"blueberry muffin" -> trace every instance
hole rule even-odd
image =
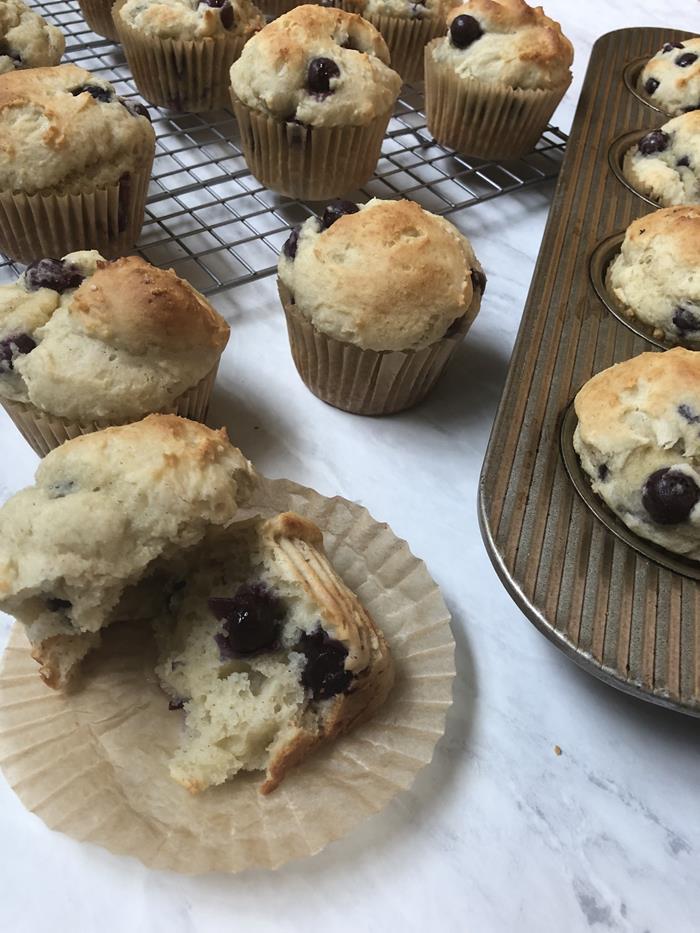
[[[402,81],[388,65],[389,55],[385,42],[373,26],[359,16],[339,10],[304,4],[269,24],[246,44],[240,58],[231,67],[232,100],[241,133],[244,154],[250,170],[265,185],[285,195],[312,200],[331,198],[358,188],[368,180],[376,166],[384,133]]]
[[[118,42],[118,33],[112,15],[112,8],[115,0],[78,0],[79,7],[88,26],[93,32],[114,42]]]
[[[627,229],[621,250],[609,267],[607,273],[607,286],[619,307],[629,316],[636,318],[652,330],[655,338],[700,349],[700,205],[664,208],[634,221]]]
[[[227,106],[229,102],[229,68],[239,56],[247,40],[264,26],[264,17],[251,0],[118,0],[113,9],[113,15],[126,57],[139,91],[151,103],[181,112],[204,112]]]
[[[143,223],[146,195],[155,148],[155,135],[144,107],[120,100],[110,83],[70,63],[56,67],[14,71],[0,76],[0,251],[18,261],[29,262],[39,256],[58,256],[80,249],[97,249],[108,258],[126,252],[135,243]]]
[[[69,254],[61,260],[43,259],[31,263],[15,284],[0,286],[0,401],[36,452],[42,455],[65,440],[109,425],[137,421],[150,412],[170,411],[199,420],[204,420],[220,357],[229,337],[228,325],[196,290],[172,271],[157,269],[136,256],[109,262],[93,251]]]
[[[632,531],[670,551],[695,560],[700,559],[700,411],[700,354],[683,348],[676,348],[662,353],[646,353],[612,367],[594,376],[578,393],[575,402],[578,425],[574,437],[574,446],[594,491]]]
[[[323,553],[322,533],[314,524],[291,512],[270,519],[236,523],[207,541],[196,559],[183,562],[182,584],[160,624],[161,658],[156,671],[173,708],[185,707],[185,733],[171,764],[172,777],[194,793],[224,782],[244,771],[265,771],[261,794],[273,792],[290,768],[306,757],[316,746],[331,739],[367,718],[385,701],[393,682],[393,664],[386,641],[358,600],[337,575]]]
[[[541,7],[533,8],[522,0],[470,0],[449,13],[447,35],[429,43],[425,50],[426,118],[428,127],[439,143],[462,153],[483,158],[518,158],[533,149],[572,80],[573,47],[557,23],[545,15]]]
[[[376,27],[386,41],[390,54],[392,68],[399,73],[405,82],[413,83],[424,80],[424,49],[427,43],[445,33],[448,11],[455,5],[455,0],[427,0],[416,2],[412,0],[345,0],[344,6],[350,10],[358,12]]]
[[[4,0],[0,5],[0,75],[14,70],[56,65],[60,62],[65,49],[65,41],[62,33],[58,28],[47,23],[41,16],[34,12],[21,0]]]
[[[693,38],[683,42],[665,43],[661,50],[646,64],[641,73],[639,81],[640,91],[658,108],[673,116],[700,109],[700,38]]]
[[[622,173],[636,191],[665,207],[675,205],[700,203],[700,111],[695,110],[674,118],[661,127],[646,134],[625,154]]]
[[[445,219],[431,214],[410,201],[386,201],[375,199],[364,205],[336,201],[327,207],[320,221],[312,217],[290,235],[277,265],[279,290],[286,317],[293,358],[302,380],[315,395],[338,408],[360,414],[386,414],[406,409],[421,400],[437,381],[479,311],[486,278],[467,238]]]
[[[69,441],[48,455],[38,467],[34,485],[15,494],[0,510],[0,609],[15,616],[24,625],[43,679],[51,687],[65,687],[82,657],[99,643],[100,630],[118,620],[159,614],[166,589],[158,584],[161,565],[199,544],[210,529],[229,525],[254,488],[255,475],[249,462],[229,442],[225,433],[176,416],[153,415],[135,424],[109,429]]]

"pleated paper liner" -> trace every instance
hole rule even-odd
[[[264,185],[281,194],[307,200],[326,200],[344,195],[362,186],[372,176],[379,158],[384,135],[391,113],[391,109],[364,126],[308,126],[274,119],[245,105],[231,92],[234,112],[238,121],[244,155],[249,169]]]
[[[387,702],[370,721],[319,750],[291,771],[277,790],[265,798],[257,792],[262,774],[239,776],[227,784],[192,796],[168,776],[168,761],[178,742],[182,713],[168,710],[167,698],[155,682],[151,639],[146,625],[116,625],[107,630],[104,646],[86,664],[79,691],[64,695],[42,685],[21,627],[15,625],[0,673],[0,767],[22,802],[51,828],[139,859],[148,866],[193,874],[211,871],[235,872],[252,868],[277,868],[292,859],[309,856],[349,832],[411,785],[417,773],[430,761],[444,729],[454,678],[454,647],[448,610],[425,566],[386,525],[375,521],[364,508],[340,498],[327,498],[288,480],[265,481],[255,499],[263,515],[290,509],[299,512],[324,528],[326,552],[340,575],[358,595],[387,637],[396,665],[397,681]]]
[[[78,0],[81,11],[86,22],[92,31],[100,35],[113,41],[118,41],[118,36],[116,28],[113,21],[111,11],[113,0]]]
[[[229,103],[229,68],[240,55],[248,37],[229,33],[197,40],[164,39],[143,33],[124,22],[120,15],[120,11],[126,0],[118,0],[114,7],[114,19],[124,52],[135,83],[142,96],[152,104],[180,112],[205,112],[226,107]]]
[[[43,457],[50,451],[70,439],[95,432],[114,425],[128,423],[122,420],[97,420],[77,421],[47,413],[30,404],[1,398],[0,402],[26,441],[39,456]],[[205,422],[210,399],[218,370],[219,360],[216,364],[196,385],[180,395],[165,409],[160,409],[164,413],[174,413],[193,420]],[[136,421],[145,416],[145,413],[128,420]]]
[[[137,240],[143,224],[146,199],[153,160],[152,152],[145,157],[140,171],[127,173],[111,186],[86,188],[78,192],[25,194],[21,192],[0,191],[0,251],[12,259],[27,263],[41,257],[57,257],[82,249],[95,249],[107,258],[115,258],[130,251]]]
[[[439,144],[464,154],[486,159],[517,159],[533,150],[567,89],[568,83],[552,90],[511,88],[504,85],[484,82],[473,78],[466,80],[461,78],[448,66],[434,61],[432,52],[438,39],[425,46],[425,110],[427,127]]]
[[[286,286],[278,279],[278,288],[286,318],[292,356],[299,375],[313,394],[334,407],[360,415],[385,415],[399,412],[415,405],[427,395],[442,374],[477,315],[481,301],[481,292],[476,290],[471,304],[454,332],[423,349],[402,351],[379,351],[363,349],[351,343],[335,339],[319,331],[298,311]]]
[[[390,51],[390,61],[392,69],[398,72],[405,83],[415,83],[424,80],[424,49],[427,43],[445,34],[447,27],[445,20],[426,16],[422,19],[376,14],[363,12],[362,14],[382,35]],[[354,12],[361,12],[356,5],[352,5],[352,0],[346,0],[346,8]]]

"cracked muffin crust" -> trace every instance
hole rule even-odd
[[[647,133],[625,155],[623,163],[623,175],[636,190],[665,207],[700,202],[700,109],[672,118],[660,128]]]
[[[118,16],[130,27],[144,34],[164,39],[194,40],[223,35],[236,35],[246,39],[265,25],[264,17],[250,0],[129,0],[119,8]]]
[[[65,40],[60,29],[48,23],[21,0],[4,0],[0,5],[0,75],[14,70],[57,65],[60,61],[65,49]]]
[[[700,109],[700,38],[692,38],[681,42],[668,42],[647,62],[640,75],[639,86],[653,104],[672,116]]]

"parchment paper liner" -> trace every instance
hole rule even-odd
[[[313,127],[274,119],[245,105],[231,92],[233,107],[239,126],[242,148],[249,169],[264,185],[284,195],[307,200],[322,200],[342,196],[362,186],[372,176],[379,158],[384,135],[392,110],[388,111],[364,126]]]
[[[114,0],[78,0],[79,6],[86,22],[90,29],[94,32],[113,41],[118,41],[118,34],[112,17],[111,10]]]
[[[439,144],[463,154],[488,159],[515,159],[532,152],[571,81],[555,89],[520,89],[473,79],[463,80],[452,69],[434,61],[431,50],[440,39],[435,39],[425,47],[425,110],[427,127]]]
[[[80,422],[47,413],[30,404],[5,399],[0,402],[24,438],[36,453],[41,457],[71,438],[95,432],[107,427],[139,420],[144,417],[146,413],[127,420],[100,420]],[[219,364],[218,359],[215,366],[201,379],[199,383],[179,396],[162,412],[173,413],[204,423]]]
[[[152,151],[144,160],[141,170],[130,172],[127,178],[107,187],[91,188],[75,193],[40,193],[28,195],[20,192],[0,191],[0,251],[15,260],[28,263],[39,257],[59,257],[76,250],[95,249],[107,258],[115,258],[128,252],[137,240],[143,225],[145,206],[154,154]]]
[[[15,625],[0,672],[0,767],[22,802],[51,828],[137,858],[150,867],[194,874],[214,870],[232,872],[258,867],[276,868],[292,859],[314,854],[384,807],[400,790],[408,788],[419,770],[429,762],[444,728],[454,677],[454,646],[446,604],[424,565],[386,525],[375,521],[362,507],[337,497],[330,499],[289,481],[265,481],[256,498],[265,514],[293,508],[323,527],[328,556],[385,632],[396,662],[397,681],[389,700],[371,721],[323,748],[290,773],[277,791],[264,798],[255,789],[261,775],[241,777],[193,798],[168,776],[167,759],[177,741],[181,713],[168,711],[166,698],[156,685],[147,650],[146,626],[114,626],[106,631],[111,653],[99,652],[87,662],[82,690],[69,696],[49,690],[41,683],[21,627]],[[141,633],[141,656],[135,646],[137,633]]]
[[[423,399],[439,379],[480,309],[481,292],[476,290],[471,304],[454,333],[421,350],[393,351],[379,351],[363,349],[351,343],[335,339],[319,331],[298,311],[286,286],[278,278],[278,289],[286,318],[292,356],[299,375],[312,393],[334,407],[360,415],[380,415],[396,413],[411,407]]]
[[[390,51],[390,60],[392,69],[398,72],[405,83],[415,83],[424,80],[424,61],[423,50],[427,43],[445,34],[447,27],[445,21],[440,18],[427,17],[419,19],[363,12],[357,4],[353,4],[351,0],[347,0],[343,5],[351,12],[358,12],[374,26],[382,35]]]
[[[230,34],[193,40],[164,39],[146,35],[128,25],[118,14],[126,0],[118,0],[114,7],[114,22],[135,83],[142,96],[152,104],[179,112],[204,112],[227,107],[229,103],[229,71],[232,64],[240,55],[248,36]]]

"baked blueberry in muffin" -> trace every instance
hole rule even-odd
[[[696,560],[700,557],[700,354],[682,347],[660,353],[646,353],[616,365],[594,376],[578,393],[575,402],[578,425],[574,437],[574,446],[594,491],[632,531],[670,551]]]
[[[639,81],[640,88],[655,106],[673,116],[700,109],[700,38],[693,38],[682,42],[665,43],[661,50],[652,57],[642,70]]]
[[[700,199],[700,110],[694,110],[672,119],[661,127],[646,134],[624,155],[623,172],[625,177],[637,191],[664,206],[699,203]]]

